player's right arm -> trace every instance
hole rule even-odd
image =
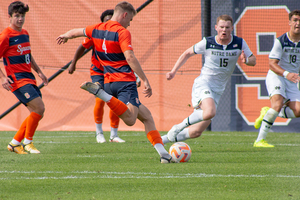
[[[9,46],[9,41],[8,37],[4,34],[0,34],[0,59],[5,53],[5,52]],[[0,68],[0,77],[3,88],[9,91],[11,91],[12,87],[10,83],[13,83],[13,81],[3,73],[3,72]]]
[[[84,37],[85,35],[84,30],[86,29],[82,28],[76,28],[78,29],[73,29],[61,35],[56,38],[57,42],[58,45],[59,43],[59,45],[63,43],[63,44],[67,42],[69,38],[70,39],[71,39],[79,37]]]
[[[189,58],[195,55],[196,55],[194,51],[194,46],[193,46],[189,48],[179,57],[179,58],[175,64],[172,70],[166,74],[167,80],[170,80],[174,78],[176,73],[180,68],[180,67],[184,65]]]

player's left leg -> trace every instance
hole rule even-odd
[[[105,138],[103,134],[102,124],[103,120],[104,108],[105,102],[99,98],[95,98],[94,115],[94,119],[96,127],[96,139],[97,143],[104,143],[106,142]]]
[[[146,107],[142,104],[140,104],[139,107],[138,119],[144,124],[146,134],[148,139],[153,146],[161,157],[161,163],[165,164],[166,163],[175,162],[172,158],[171,156],[164,147],[160,133],[157,130],[151,113],[148,109],[147,107]]]
[[[191,139],[196,138],[201,136],[201,135],[207,128],[211,122],[211,120],[206,120],[208,121],[202,121],[193,125],[192,125],[188,128],[183,129],[176,137],[175,140],[175,142],[184,141],[188,139]],[[170,142],[167,136],[167,134],[163,136],[162,137],[163,143],[165,144],[169,142]]]

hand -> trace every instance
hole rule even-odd
[[[170,80],[174,78],[175,77],[175,73],[171,71],[172,72],[168,72],[166,75],[167,80]]]
[[[11,91],[12,88],[11,83],[13,83],[13,81],[8,77],[3,77],[1,80],[3,88],[7,90],[7,91]]]
[[[240,57],[242,61],[242,62],[246,64],[247,60],[244,52],[243,50],[240,56]]]
[[[39,75],[39,76],[42,80],[45,86],[49,85],[48,84],[48,80],[46,76],[42,73],[37,74]]]
[[[69,74],[73,74],[73,73],[76,69],[76,64],[72,62],[71,63],[68,68],[68,70]]]
[[[300,78],[298,74],[294,73],[290,73],[292,72],[288,73],[287,77],[285,78],[288,80],[292,82],[297,83],[300,81]]]
[[[145,97],[149,97],[152,96],[152,89],[147,79],[145,82],[144,80],[144,88],[142,93],[146,94],[145,95]]]
[[[63,44],[67,42],[69,38],[64,34],[60,35],[60,36],[56,38],[57,44],[59,44],[59,45],[63,43]]]

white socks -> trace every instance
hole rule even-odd
[[[195,110],[194,111],[188,118],[184,119],[181,123],[176,126],[179,127],[180,130],[182,130],[187,127],[193,124],[203,121],[203,110],[199,109]]]
[[[111,133],[110,137],[111,139],[117,137],[118,137],[117,130],[118,132],[118,128],[112,128],[111,126]]]
[[[266,139],[266,137],[269,131],[278,115],[278,112],[271,108],[267,111],[267,112],[263,119],[260,130],[259,129],[258,139],[257,137],[256,142],[258,142],[263,139]]]
[[[98,134],[99,133],[103,134],[102,125],[102,123],[100,124],[95,123],[96,127],[96,133]]]
[[[282,118],[296,118],[296,117],[293,111],[290,107],[286,106],[284,107],[280,110],[280,111],[278,116]]]
[[[112,95],[110,95],[103,90],[105,89],[103,89],[99,90],[99,92],[94,96],[96,96],[106,102],[110,100],[112,97]]]
[[[180,132],[177,136],[177,140],[178,142],[181,141],[185,141],[185,140],[190,138],[189,134],[189,130],[190,129],[186,128]]]
[[[161,157],[168,158],[169,158],[169,154],[161,143],[156,143],[154,146],[154,147]]]

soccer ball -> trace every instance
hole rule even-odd
[[[178,162],[187,162],[191,157],[192,152],[191,149],[188,144],[187,144],[183,142],[177,142],[172,145],[169,150],[169,154]]]

